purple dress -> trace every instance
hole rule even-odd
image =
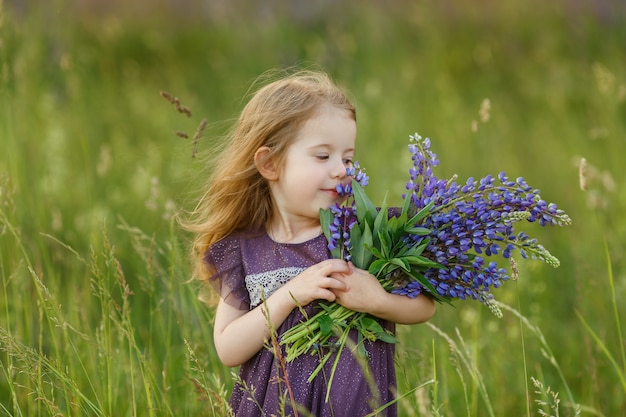
[[[295,244],[276,243],[265,232],[249,236],[232,235],[212,245],[206,254],[205,261],[217,271],[210,279],[227,304],[246,310],[254,308],[273,292],[305,269],[330,257],[325,236],[321,235],[306,242]],[[330,374],[334,357],[326,363],[324,371],[320,372],[311,383],[306,380],[319,363],[319,356],[305,354],[286,364],[287,376],[300,415],[322,417],[355,417],[364,416],[393,400],[396,383],[394,363],[394,345],[380,341],[372,342],[366,341],[368,377],[350,349],[344,348],[333,380],[329,400],[325,401],[327,386],[326,379]],[[280,405],[285,399],[286,415],[293,415],[285,383],[278,381],[284,376],[278,365],[279,361],[270,350],[265,347],[241,366],[239,371],[240,381],[236,382],[229,402],[236,417],[280,415]],[[302,314],[296,307],[277,330],[279,339],[285,331],[304,319]],[[393,417],[398,414],[394,403],[376,415]],[[304,307],[309,317],[319,311],[318,302],[314,302]],[[394,333],[396,327],[393,323],[380,320],[381,325]]]

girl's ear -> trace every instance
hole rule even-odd
[[[266,146],[261,146],[255,153],[254,158],[254,162],[257,169],[264,178],[271,181],[277,180],[279,173],[275,163],[271,157],[271,153],[270,149]]]

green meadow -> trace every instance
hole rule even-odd
[[[406,146],[412,132],[430,137],[441,162],[436,172],[439,177],[477,178],[505,171],[511,179],[521,176],[547,200],[565,210],[574,222],[568,227],[523,226],[562,262],[558,268],[516,256],[520,276],[494,291],[504,313],[499,319],[477,301],[441,305],[428,325],[400,326],[396,358],[400,416],[626,416],[625,292],[626,288],[626,11],[621,0],[493,0],[361,2],[146,0],[98,2],[55,0],[47,2],[0,0],[0,416],[224,416],[233,377],[213,352],[212,308],[198,301],[198,284],[190,280],[189,237],[174,218],[192,209],[207,176],[206,160],[243,106],[256,77],[270,69],[296,67],[325,69],[351,95],[358,112],[357,158],[370,174],[368,193],[374,201],[400,202],[411,163]],[[160,95],[164,91],[179,99],[183,112]]]

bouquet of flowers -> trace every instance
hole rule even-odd
[[[477,300],[488,306],[494,314],[501,316],[491,291],[510,278],[506,270],[487,258],[499,255],[508,260],[516,249],[523,258],[537,259],[557,268],[559,261],[535,239],[514,229],[515,224],[524,220],[544,226],[553,225],[563,226],[571,223],[569,216],[555,205],[542,200],[538,190],[532,188],[521,177],[512,182],[502,171],[495,179],[491,174],[479,180],[470,177],[463,185],[456,182],[456,175],[450,179],[438,179],[432,169],[439,164],[437,155],[430,150],[430,140],[416,134],[411,136],[408,148],[413,161],[401,208],[389,208],[385,199],[380,207],[373,204],[364,191],[369,179],[357,164],[347,172],[354,178],[350,185],[337,189],[348,197],[344,203],[320,212],[321,224],[334,257],[351,261],[355,266],[373,273],[387,292],[413,297],[423,293],[441,302],[469,299]],[[318,372],[336,349],[338,358],[346,343],[350,330],[357,330],[357,346],[362,352],[364,339],[396,343],[397,339],[368,314],[355,312],[336,303],[322,304],[322,311],[284,333],[281,342],[286,348],[288,362],[305,353],[322,353],[319,347],[331,347],[322,356]]]

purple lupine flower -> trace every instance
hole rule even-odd
[[[330,237],[328,247],[331,251],[340,248],[341,257],[348,262],[351,258],[350,232],[352,228],[357,222],[356,204],[353,198],[353,192],[351,183],[343,185],[337,185],[336,189],[340,196],[347,197],[344,203],[340,204],[335,204],[329,208],[333,216],[333,220],[329,227],[330,233]],[[346,168],[346,173],[362,186],[366,186],[369,182],[369,178],[365,173],[364,169],[361,168],[358,162],[354,162],[353,166]]]
[[[541,226],[552,225],[565,225],[571,222],[570,218],[554,204],[549,204],[540,198],[538,190],[534,190],[521,177],[511,182],[503,171],[495,178],[489,174],[479,180],[469,177],[463,185],[457,184],[454,177],[449,180],[438,179],[431,169],[439,164],[437,157],[430,149],[430,140],[416,134],[412,136],[408,149],[412,156],[413,165],[410,169],[404,198],[409,198],[415,213],[433,202],[431,213],[424,218],[422,226],[430,229],[429,243],[423,255],[443,265],[440,269],[432,268],[425,271],[424,275],[440,296],[461,299],[469,298],[479,300],[489,305],[493,297],[489,289],[498,287],[509,278],[505,269],[499,268],[495,262],[486,263],[483,256],[487,257],[500,254],[505,258],[510,258],[515,249],[519,249],[521,256],[525,258],[530,257],[541,260],[553,266],[558,266],[558,260],[534,239],[522,232],[516,234],[513,228],[515,222],[525,219],[530,222],[538,222]],[[402,287],[392,289],[393,293],[415,297],[425,289],[418,282],[412,281]],[[425,236],[408,236],[416,244],[424,241]]]

